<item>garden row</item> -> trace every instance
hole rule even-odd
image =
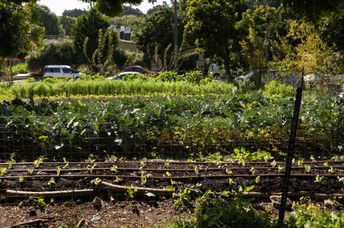
[[[189,95],[212,94],[223,94],[232,93],[235,88],[232,84],[227,84],[204,77],[202,73],[197,71],[179,75],[174,72],[165,72],[158,76],[153,76],[130,75],[122,80],[109,80],[103,77],[93,77],[87,76],[77,80],[61,80],[49,78],[42,81],[30,81],[14,85],[10,87],[0,89],[0,95],[14,98],[43,97],[58,97],[81,96],[93,95],[100,96],[107,96],[111,95],[115,96],[122,95],[162,95],[166,94],[175,95]]]
[[[30,159],[42,155],[52,158],[60,158],[64,157],[78,159],[87,157],[91,153],[101,156],[108,154],[117,153],[129,157],[137,156],[141,157],[153,155],[179,157],[197,157],[215,152],[230,153],[237,147],[245,147],[252,150],[263,149],[274,150],[278,152],[286,148],[289,132],[291,115],[293,107],[293,93],[284,86],[273,85],[266,87],[265,91],[253,92],[247,94],[231,92],[221,97],[210,95],[188,97],[170,96],[155,96],[148,98],[129,98],[111,99],[107,101],[82,101],[78,100],[52,101],[43,99],[35,104],[16,100],[5,102],[0,106],[0,153],[2,159],[7,158],[14,152],[19,158]],[[308,97],[302,105],[300,129],[298,133],[299,141],[298,152],[308,157],[310,152],[315,156],[324,154],[332,156],[331,152],[341,153],[341,149],[344,144],[344,111],[343,100],[338,97]]]

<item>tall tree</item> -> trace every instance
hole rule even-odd
[[[344,1],[342,0],[281,0],[282,3],[291,8],[300,15],[305,17],[306,18],[311,21],[315,21],[320,20],[322,16],[326,16],[330,14],[331,13],[335,13],[340,15],[344,15]]]
[[[62,14],[62,16],[67,16],[71,17],[76,18],[80,16],[86,12],[85,10],[79,9],[73,9],[71,10],[64,10]]]
[[[19,55],[19,54],[28,52],[32,48],[38,45],[42,38],[43,33],[44,29],[37,24],[37,16],[33,9],[35,5],[31,3],[23,5],[20,3],[25,2],[31,2],[29,1],[16,1],[0,2],[0,57],[11,57]]]
[[[78,18],[76,22],[72,32],[72,36],[75,48],[78,53],[83,53],[85,38],[88,37],[87,56],[92,56],[98,46],[98,32],[100,28],[104,30],[108,28],[110,24],[109,23],[104,16],[99,13],[94,7],[92,9]]]
[[[73,29],[75,22],[76,24],[76,18],[68,16],[62,16],[57,19],[59,19],[59,23],[62,27],[64,31],[64,34],[69,36],[70,35],[72,34],[72,27]]]
[[[123,4],[127,3],[136,5],[141,3],[143,1],[141,0],[115,0],[117,1],[111,0],[82,0],[80,1],[87,2],[96,3],[95,6],[99,11],[107,15],[108,16],[116,16],[120,14],[123,10],[124,8]],[[157,1],[155,0],[148,0],[148,2],[152,2],[153,3]]]
[[[143,20],[136,26],[134,38],[135,42],[139,48],[144,54],[145,64],[149,66],[151,61],[153,57],[156,50],[163,65],[167,67],[171,61],[171,57],[170,55],[173,42],[173,23],[172,25],[174,14],[172,8],[166,4],[164,4],[155,7],[147,12]]]
[[[140,9],[131,7],[132,6],[124,6],[124,9],[122,13],[121,12],[119,16],[134,15],[139,16],[143,15],[143,13]]]
[[[36,8],[37,11],[39,15],[39,20],[44,27],[45,29],[45,34],[48,35],[59,35],[60,31],[58,19],[57,17],[47,6],[43,5],[38,5]]]
[[[186,22],[185,29],[188,35],[194,39],[197,46],[207,57],[218,58],[223,62],[229,82],[234,79],[231,73],[232,66],[231,61],[233,54],[239,46],[238,39],[239,34],[235,25],[241,18],[241,9],[243,6],[240,0],[234,0],[230,1],[226,0],[186,0],[186,16],[185,18]]]

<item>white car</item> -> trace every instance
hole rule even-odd
[[[43,74],[43,78],[51,77],[54,78],[78,78],[80,75],[80,73],[69,66],[67,65],[48,65],[44,67]]]

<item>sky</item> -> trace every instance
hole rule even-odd
[[[87,9],[89,5],[90,4],[86,3],[76,0],[40,0],[39,3],[45,5],[49,7],[51,11],[53,11],[56,15],[61,16],[63,11],[67,8],[68,10],[77,8],[80,9]],[[154,5],[150,3],[149,4],[147,0],[144,0],[142,4],[137,6],[132,6],[135,8],[139,8],[142,12],[146,13],[149,9],[153,7]],[[157,5],[162,4],[163,0],[156,0],[158,1],[154,4]],[[170,1],[166,0],[164,1],[168,2]]]

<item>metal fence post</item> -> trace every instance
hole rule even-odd
[[[287,156],[286,164],[285,169],[285,173],[283,183],[283,188],[282,192],[281,203],[279,211],[279,222],[281,225],[284,221],[285,214],[286,208],[286,204],[290,177],[292,166],[292,161],[294,154],[295,148],[296,134],[298,126],[299,117],[302,98],[302,95],[304,83],[304,76],[302,72],[302,74],[301,82],[298,86],[296,92],[296,98],[295,102],[293,115],[291,124],[290,139],[289,137]]]

